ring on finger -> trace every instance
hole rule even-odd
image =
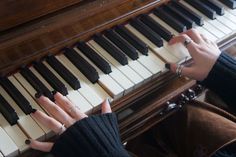
[[[186,38],[183,43],[186,48],[192,41],[191,39],[187,38]]]
[[[66,129],[65,124],[62,124],[60,128],[59,129],[58,133],[56,134],[61,135]]]
[[[182,75],[182,71],[184,66],[180,64],[179,63],[176,69],[176,73],[178,77],[181,77]]]

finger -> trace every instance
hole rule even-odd
[[[44,152],[50,152],[54,144],[55,143],[49,142],[41,142],[34,140],[30,140],[30,142],[29,146],[34,149],[37,150]]]
[[[48,128],[52,130],[57,134],[61,134],[62,133],[66,130],[61,123],[56,120],[53,118],[42,112],[38,110],[36,112],[32,113],[31,112],[31,116],[33,116],[35,118],[42,124]]]
[[[197,44],[193,41],[191,39],[188,35],[184,34],[181,34],[181,35],[173,37],[169,42],[170,45],[177,44],[175,43],[180,43],[185,44],[183,43],[187,40],[192,41],[185,47],[187,48],[189,52],[192,57],[194,57],[191,55],[194,55],[194,53],[193,53],[196,46],[197,48]]]
[[[109,113],[113,112],[112,111],[110,105],[109,98],[106,98],[102,104],[102,114]]]
[[[184,76],[192,78],[194,77],[194,68],[192,67],[185,67],[183,66],[182,70],[181,75]],[[176,73],[177,67],[179,65],[172,63],[170,65],[170,70],[174,73]]]
[[[191,30],[187,30],[187,31],[180,34],[187,34],[195,43],[199,43],[203,42],[203,40],[201,34],[195,29],[189,29]]]
[[[206,37],[202,34],[200,34],[202,38],[205,42],[209,44],[210,43],[212,42]]]
[[[75,121],[74,119],[70,117],[67,113],[53,102],[46,97],[44,96],[40,96],[37,100],[37,102],[49,112],[49,114],[50,114],[56,119],[67,127],[71,126]]]
[[[81,111],[76,105],[72,103],[69,99],[58,92],[54,95],[54,96],[56,104],[57,104],[68,114],[77,121],[78,120],[80,120],[86,117],[88,117],[87,115],[82,112]]]

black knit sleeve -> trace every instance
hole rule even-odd
[[[219,95],[228,105],[236,114],[236,60],[232,58],[232,57],[225,53],[221,53],[217,61],[208,75],[206,79],[199,83],[204,85]]]
[[[125,149],[124,149],[120,139],[117,121],[115,113],[107,113],[109,114],[104,114],[91,116],[78,121],[66,130],[57,140],[52,148],[51,153],[58,157],[130,157]]]

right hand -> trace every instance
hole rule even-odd
[[[170,40],[169,44],[172,45],[176,43],[184,43],[185,39],[191,40],[191,44],[190,42],[186,47],[188,50],[193,60],[193,64],[187,67],[183,67],[181,75],[200,81],[204,80],[208,75],[221,53],[221,52],[216,44],[208,39],[203,35],[194,29],[191,29],[179,35],[174,37]],[[170,64],[170,69],[172,72],[176,72],[177,64],[171,63]]]

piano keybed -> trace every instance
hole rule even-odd
[[[24,143],[27,138],[33,139],[44,140],[48,139],[53,135],[51,131],[43,126],[35,119],[29,115],[33,108],[47,113],[35,100],[35,93],[42,93],[53,101],[53,91],[59,91],[83,111],[89,114],[97,110],[104,99],[109,98],[113,101],[118,100],[146,83],[168,72],[165,66],[166,62],[180,63],[190,59],[190,57],[185,47],[180,44],[171,46],[167,44],[173,35],[177,35],[182,32],[193,27],[210,39],[218,43],[226,38],[235,34],[236,30],[236,10],[231,9],[229,1],[236,2],[232,0],[225,1],[211,0],[200,1],[194,0],[186,0],[178,2],[171,2],[163,6],[158,7],[148,14],[142,15],[132,19],[124,24],[115,27],[100,34],[97,34],[87,41],[81,41],[77,43],[71,48],[64,48],[63,52],[54,56],[50,55],[27,66],[22,67],[20,70],[10,76],[1,78],[0,81],[0,139],[0,157],[3,156],[9,157],[18,155],[26,151],[29,147]]]

